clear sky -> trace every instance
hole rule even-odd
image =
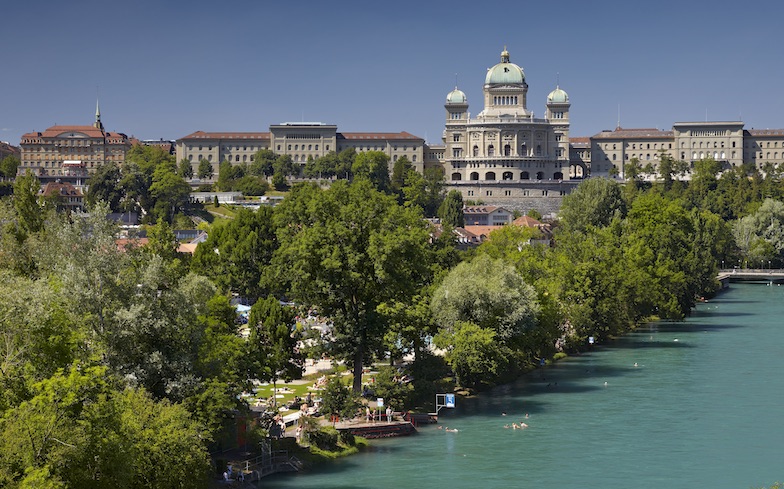
[[[8,0],[0,5],[0,139],[18,145],[22,134],[56,125],[91,125],[98,93],[105,128],[144,139],[176,139],[197,131],[267,131],[270,123],[312,121],[336,124],[339,131],[409,132],[438,144],[446,121],[443,102],[456,83],[467,95],[472,116],[482,110],[482,87],[486,70],[500,60],[500,51],[507,45],[512,61],[524,68],[529,86],[528,108],[542,117],[546,96],[558,81],[571,98],[571,136],[589,136],[616,126],[620,109],[621,126],[670,128],[673,122],[711,120],[743,120],[748,128],[784,128],[784,2],[779,1],[522,1],[344,1],[232,0],[216,1]]]

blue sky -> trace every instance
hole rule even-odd
[[[775,1],[733,2],[719,0],[690,2],[571,1],[551,2],[507,1],[284,1],[91,1],[16,1],[0,8],[0,139],[17,145],[23,133],[60,124],[92,124],[97,88],[105,127],[144,139],[176,139],[196,131],[267,131],[270,123],[316,121],[337,124],[340,131],[409,132],[436,144],[443,132],[445,95],[457,84],[467,94],[472,116],[480,111],[485,70],[499,61],[502,48],[507,45],[512,61],[524,68],[529,86],[528,109],[542,116],[546,96],[555,86],[557,77],[571,99],[572,136],[588,136],[616,126],[620,106],[621,126],[670,128],[673,122],[709,120],[743,120],[748,128],[784,128],[783,3]]]

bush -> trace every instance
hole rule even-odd
[[[331,427],[326,427],[309,434],[309,439],[311,444],[322,450],[335,451],[338,447],[339,432],[335,429]]]
[[[354,434],[347,431],[342,431],[344,432],[339,432],[338,439],[339,443],[345,446],[354,446],[356,443],[356,438]]]

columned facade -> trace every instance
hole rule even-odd
[[[559,181],[569,178],[569,99],[567,94],[558,87],[548,95],[544,118],[537,118],[527,107],[527,94],[528,88],[522,68],[511,62],[508,50],[501,53],[501,62],[488,70],[483,88],[484,109],[473,119],[468,111],[469,104],[465,95],[458,87],[448,94],[445,105],[446,119],[444,134],[443,167],[448,185],[459,188],[479,183],[486,185],[496,183],[524,185],[531,183]]]

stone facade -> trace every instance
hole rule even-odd
[[[101,123],[99,110],[96,106],[96,120],[92,126],[53,126],[42,132],[34,132],[23,134],[21,142],[21,163],[16,174],[22,175],[30,171],[38,177],[42,184],[58,181],[70,183],[79,187],[83,186],[89,176],[102,164],[113,163],[120,165],[125,161],[126,154],[133,144],[132,140],[122,133],[106,131]]]
[[[683,161],[693,167],[694,162],[706,158],[712,158],[727,168],[752,162],[761,171],[768,162],[775,165],[784,164],[784,129],[760,130],[745,130],[743,122],[709,121],[705,122],[680,122],[673,124],[672,130],[617,128],[613,131],[603,131],[590,138],[590,151],[586,153],[584,144],[573,144],[570,150],[570,159],[582,161],[594,176],[606,176],[612,174],[624,177],[624,165],[636,158],[644,166],[651,163],[656,169],[662,154],[667,154],[675,160]]]
[[[443,137],[444,147],[441,163],[449,186],[460,190],[465,198],[476,198],[482,195],[472,195],[481,187],[485,187],[485,192],[501,193],[503,197],[511,197],[536,183],[568,180],[570,175],[569,142],[569,116],[570,102],[567,94],[559,86],[548,95],[544,118],[538,118],[527,108],[527,95],[528,87],[523,69],[510,61],[510,54],[504,49],[500,62],[488,70],[483,87],[483,110],[473,119],[468,111],[469,105],[465,94],[457,88],[448,94],[445,105],[446,121]]]
[[[315,159],[326,155],[331,152],[338,153],[346,149],[352,148],[359,153],[369,151],[382,151],[390,158],[390,168],[398,158],[405,156],[417,170],[422,171],[424,167],[425,155],[425,143],[423,139],[405,132],[396,133],[358,132],[338,132],[335,125],[314,122],[310,123],[285,123],[269,126],[270,132],[245,132],[225,133],[197,131],[176,141],[176,154],[177,162],[185,159],[191,162],[194,169],[194,175],[198,174],[198,162],[205,158],[216,168],[222,161],[228,161],[235,165],[252,163],[256,152],[262,149],[268,149],[279,155],[289,155],[294,163],[304,167],[310,157]]]

